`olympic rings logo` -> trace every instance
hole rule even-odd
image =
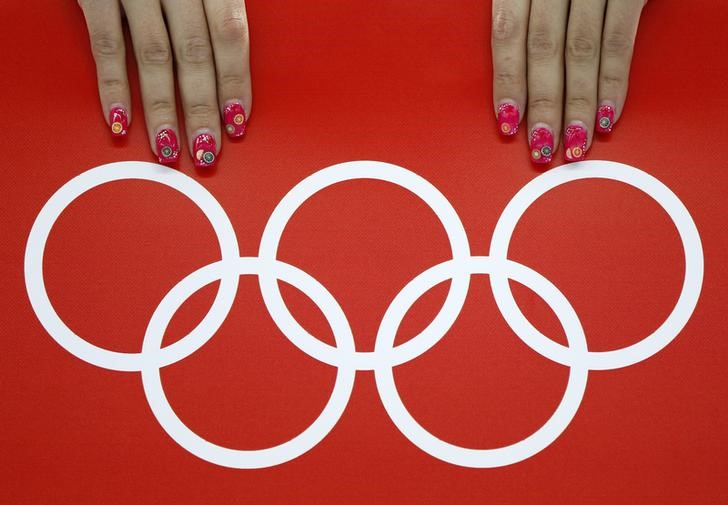
[[[703,277],[703,254],[699,233],[687,209],[669,188],[651,175],[627,165],[602,161],[589,161],[556,168],[535,178],[520,190],[506,206],[495,228],[488,256],[472,256],[464,227],[450,202],[429,181],[403,168],[382,162],[356,161],[328,167],[304,179],[286,194],[274,210],[264,230],[257,257],[240,257],[234,229],[222,207],[206,189],[189,177],[162,166],[139,162],[112,163],[84,172],[61,187],[42,208],[30,232],[25,255],[25,279],[30,302],[44,329],[66,350],[86,362],[109,370],[141,372],[144,390],[152,412],[165,431],[183,448],[204,460],[222,466],[244,469],[269,467],[289,461],[309,451],[331,431],[347,405],[358,370],[373,370],[381,399],[390,418],[405,437],[428,454],[452,464],[478,468],[500,467],[522,461],[545,449],[567,428],[582,400],[589,371],[622,368],[647,359],[669,344],[689,321],[700,295]],[[61,212],[78,197],[101,184],[128,179],[141,179],[169,186],[191,199],[210,221],[219,242],[222,259],[187,275],[163,297],[147,325],[141,353],[121,353],[97,347],[71,331],[52,307],[45,287],[42,266],[47,237]],[[686,274],[676,305],[659,328],[639,342],[620,349],[601,352],[589,351],[584,331],[572,306],[560,291],[540,273],[507,258],[510,239],[519,220],[528,207],[547,191],[566,182],[591,178],[613,179],[633,186],[653,198],[671,217],[683,244]],[[202,347],[216,333],[232,307],[241,275],[257,275],[264,303],[277,326],[294,345],[313,358],[337,368],[334,389],[322,412],[308,428],[283,444],[260,450],[239,450],[218,446],[197,435],[180,420],[166,398],[160,378],[160,368],[180,361]],[[441,440],[424,429],[407,410],[398,393],[392,368],[419,357],[442,339],[457,318],[463,306],[472,274],[488,274],[496,303],[508,325],[525,344],[548,359],[571,368],[564,396],[552,416],[537,431],[512,445],[490,449],[464,448]],[[413,192],[431,208],[446,231],[453,258],[428,269],[411,280],[391,302],[379,325],[374,352],[356,352],[352,330],[342,309],[328,290],[309,274],[276,258],[281,236],[290,218],[306,200],[330,185],[357,179],[373,179],[392,183]],[[219,289],[208,313],[189,334],[169,346],[161,347],[166,327],[179,307],[198,289],[220,280]],[[523,315],[510,291],[509,278],[536,292],[551,308],[564,328],[568,345],[559,344],[539,332]],[[278,287],[278,279],[298,288],[318,306],[332,328],[336,345],[327,344],[307,332],[288,311]],[[428,290],[446,280],[452,280],[443,306],[423,332],[395,347],[396,332],[407,311]]]

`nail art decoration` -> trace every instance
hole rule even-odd
[[[196,167],[210,167],[214,165],[216,158],[216,143],[214,137],[210,134],[206,133],[202,133],[195,138],[193,144],[194,162]]]
[[[245,133],[247,124],[245,111],[240,103],[236,102],[232,102],[225,106],[223,112],[223,116],[226,131],[230,137],[237,138],[242,137]]]
[[[565,159],[568,161],[576,161],[583,160],[586,156],[587,137],[588,137],[586,128],[579,124],[571,124],[565,129],[564,137]]]
[[[510,102],[506,102],[498,106],[498,121],[497,119],[499,134],[506,136],[511,136],[517,133],[519,126],[520,115],[518,106]]]
[[[176,134],[172,129],[167,128],[159,131],[155,137],[157,153],[160,163],[173,163],[177,161],[180,153],[178,140]]]
[[[599,107],[597,114],[596,127],[597,132],[602,133],[610,133],[614,127],[615,110],[613,106],[606,104]]]
[[[530,137],[531,159],[535,164],[546,164],[552,162],[553,148],[554,144],[553,135],[549,129],[544,127],[538,127],[533,129]]]
[[[109,115],[109,121],[111,132],[114,137],[122,137],[127,134],[128,122],[128,115],[125,109],[119,106],[115,106],[111,108]]]

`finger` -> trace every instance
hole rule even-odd
[[[493,66],[493,95],[499,133],[508,136],[516,134],[522,117],[520,112],[525,110],[525,106],[527,99],[526,68],[526,45],[530,0],[494,0],[492,4],[492,22],[491,39]]]
[[[569,0],[533,0],[530,12],[527,47],[528,59],[528,109],[529,139],[532,162],[539,164],[549,163],[552,159],[553,152],[557,144],[562,122],[564,66],[564,39],[566,28]]]
[[[597,95],[600,58],[600,50],[606,0],[572,0],[569,15],[565,55],[566,63],[566,83],[564,151],[566,161],[576,161],[584,159],[591,142],[597,105]]]
[[[607,7],[602,42],[598,97],[599,109],[597,113],[597,131],[603,133],[609,133],[620,116],[625,103],[628,87],[629,74],[635,40],[640,17],[647,0],[609,0]]]
[[[150,144],[162,163],[171,163],[177,160],[179,156],[178,129],[176,116],[172,59],[169,41],[160,5],[156,1],[144,0],[122,0],[132,38],[138,67],[146,123]]]
[[[130,122],[130,96],[125,59],[125,48],[121,23],[121,13],[117,0],[81,0],[79,4],[83,10],[89,34],[93,56],[96,64],[98,87],[102,110],[114,137],[119,137],[125,136]]]
[[[185,116],[185,126],[194,162],[197,167],[212,167],[215,163],[219,152],[220,124],[217,102],[215,68],[206,17],[201,0],[162,0],[168,23],[177,66],[178,83]]]
[[[251,110],[252,102],[251,80],[249,65],[249,32],[244,0],[204,0],[204,8],[206,13],[214,54],[217,82],[218,103],[228,135],[233,138],[238,138],[244,135]]]

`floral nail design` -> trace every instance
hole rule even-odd
[[[600,106],[597,113],[596,128],[597,132],[602,133],[609,133],[613,130],[615,115],[615,110],[613,106],[606,104]]]
[[[178,160],[180,152],[178,140],[175,131],[166,127],[158,132],[155,139],[157,152],[160,163],[173,163]]]
[[[236,102],[232,102],[225,106],[223,112],[223,116],[226,131],[230,137],[237,138],[242,137],[245,133],[247,124],[245,111],[240,103]]]
[[[498,130],[501,135],[507,136],[511,136],[517,133],[519,126],[520,115],[518,107],[515,103],[507,102],[498,106]]]
[[[216,141],[212,134],[205,133],[201,133],[194,139],[193,146],[194,160],[195,166],[202,168],[206,167],[210,167],[214,165],[216,160]]]
[[[533,129],[530,137],[531,159],[535,164],[546,164],[552,161],[554,141],[553,140],[553,135],[550,129],[545,127],[538,127]]]
[[[109,113],[109,121],[111,132],[114,137],[122,137],[127,134],[128,124],[128,115],[126,110],[120,106],[113,106]]]
[[[564,139],[565,157],[567,161],[577,161],[582,160],[586,157],[587,143],[587,131],[585,127],[579,124],[571,124],[566,129],[564,135]]]

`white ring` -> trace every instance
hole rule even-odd
[[[668,345],[680,332],[692,315],[701,291],[703,276],[703,253],[699,233],[687,209],[670,189],[654,177],[638,169],[619,163],[604,161],[585,161],[555,168],[541,175],[522,188],[507,205],[499,219],[493,234],[489,255],[495,259],[506,259],[510,240],[516,225],[529,206],[545,193],[562,184],[580,179],[597,178],[609,179],[622,182],[641,190],[655,200],[666,212],[675,225],[682,241],[685,258],[685,277],[679,298],[673,310],[659,328],[639,342],[620,349],[605,351],[591,351],[588,356],[588,367],[594,370],[616,369],[634,364],[650,357]],[[507,277],[503,275],[491,275],[491,285],[496,302],[511,327],[528,327],[530,331],[525,335],[524,342],[537,352],[552,360],[565,365],[570,365],[570,354],[568,348],[546,337],[531,325],[517,306],[509,286]]]
[[[323,189],[340,182],[357,179],[373,179],[392,183],[412,192],[431,208],[445,229],[455,262],[470,257],[469,245],[463,225],[453,207],[440,191],[422,177],[401,167],[387,163],[371,161],[355,161],[335,165],[321,170],[304,179],[286,194],[274,210],[264,230],[260,243],[259,256],[263,261],[274,261],[277,257],[277,251],[283,231],[295,211],[309,198]],[[259,278],[261,290],[266,307],[279,328],[288,327],[293,330],[286,335],[294,345],[317,360],[335,366],[352,366],[360,370],[372,370],[384,362],[391,363],[411,359],[411,352],[421,341],[433,344],[443,336],[442,328],[450,325],[463,306],[469,286],[469,275],[458,274],[453,279],[443,307],[434,319],[421,333],[386,355],[367,352],[344,352],[310,335],[294,318],[286,306],[275,279],[264,272]]]
[[[217,262],[206,266],[187,276],[166,295],[152,316],[146,332],[142,349],[143,358],[141,373],[146,396],[153,413],[164,430],[179,444],[188,451],[209,462],[223,466],[241,469],[263,468],[280,464],[295,458],[306,452],[318,443],[331,431],[346,407],[353,387],[356,371],[353,367],[340,366],[337,371],[336,380],[330,399],[317,419],[301,433],[288,441],[274,447],[258,450],[239,450],[222,447],[206,440],[195,433],[181,421],[167,400],[161,381],[158,354],[168,324],[175,312],[189,297],[204,286],[232,275],[249,274],[259,275],[264,269],[270,275],[295,287],[309,297],[321,310],[332,329],[337,346],[345,351],[352,352],[354,348],[354,339],[346,317],[335,299],[320,283],[304,272],[290,265],[280,262],[263,262],[257,258],[243,257],[234,262]]]
[[[79,196],[89,190],[108,182],[130,179],[139,179],[161,183],[182,193],[197,205],[211,224],[218,239],[223,261],[239,258],[237,239],[231,223],[217,200],[202,186],[189,177],[166,167],[145,162],[119,162],[100,166],[80,174],[61,187],[46,203],[35,220],[29,235],[24,262],[26,287],[31,304],[39,320],[48,333],[68,352],[87,362],[106,369],[122,371],[139,371],[141,367],[141,354],[112,351],[94,345],[75,334],[63,321],[52,306],[45,287],[43,271],[43,257],[46,243],[51,229],[62,212]],[[161,358],[166,363],[174,362],[189,354],[218,328],[212,319],[217,318],[221,324],[233,303],[238,285],[238,276],[222,279],[218,292],[209,312],[190,334],[164,349]]]
[[[533,291],[549,305],[565,330],[571,356],[569,379],[563,398],[553,414],[542,427],[524,439],[508,446],[491,449],[474,449],[461,447],[441,440],[421,426],[407,410],[398,393],[391,365],[375,369],[376,384],[383,404],[393,422],[408,439],[422,450],[437,458],[455,465],[476,468],[488,468],[504,466],[524,460],[539,452],[549,445],[564,431],[575,415],[583,397],[589,372],[585,358],[587,353],[586,340],[580,323],[574,310],[561,292],[544,277],[531,269],[509,260],[500,261],[487,257],[476,256],[463,263],[445,262],[429,269],[418,276],[400,292],[383,319],[377,339],[375,350],[380,347],[389,348],[393,345],[398,327],[406,313],[423,294],[436,285],[450,278],[463,268],[468,268],[471,273],[491,274],[497,272],[524,285]]]

